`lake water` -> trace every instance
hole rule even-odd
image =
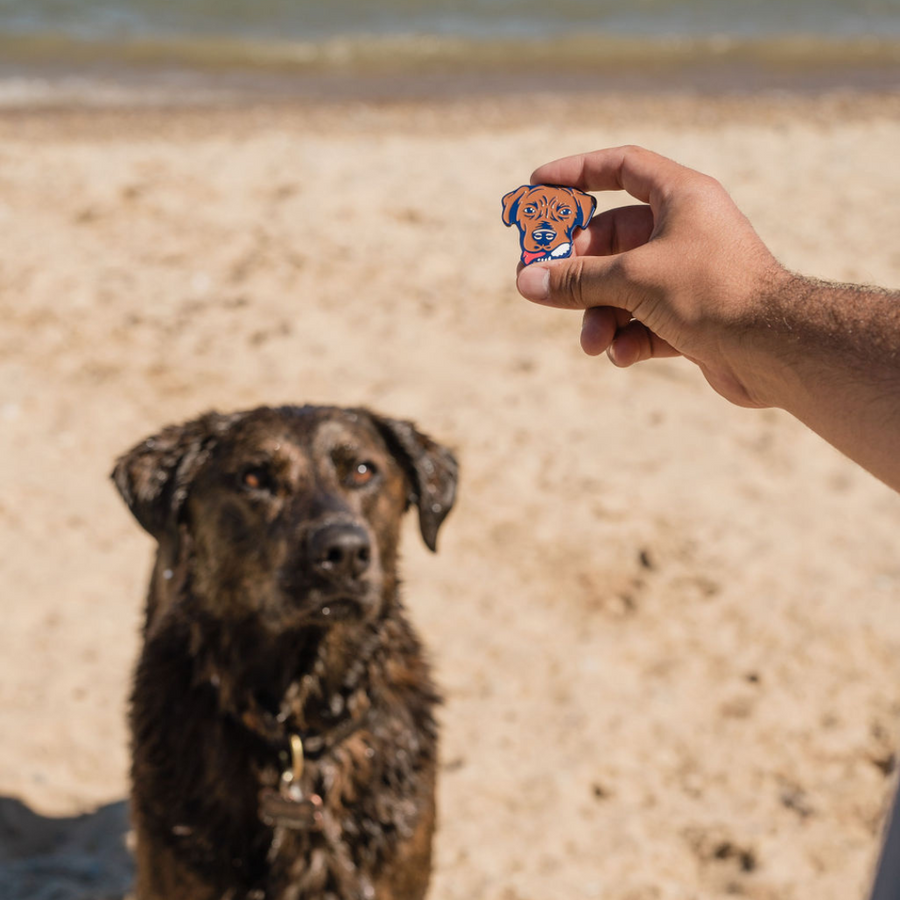
[[[315,41],[339,36],[421,34],[483,39],[539,37],[588,32],[644,36],[723,34],[745,36],[804,34],[839,36],[900,34],[900,0],[657,0],[417,0],[184,0],[0,0],[0,32],[25,35],[62,34],[76,38],[229,37],[237,39]]]
[[[757,73],[792,70],[794,78],[866,80],[885,86],[900,85],[900,0],[551,0],[317,0],[0,0],[0,77],[89,74],[115,78],[139,72],[143,79],[162,72],[213,73],[218,81],[237,72],[289,76],[291,84],[311,90],[310,73],[359,79],[367,73],[375,79],[413,74],[438,85],[448,72],[480,83],[474,72],[488,72],[485,84],[496,83],[500,73],[529,72],[534,85],[583,82],[586,73],[659,76],[661,70],[729,63],[735,84]]]

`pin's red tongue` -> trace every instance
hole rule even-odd
[[[522,258],[523,261],[526,266],[538,260],[546,259],[547,255],[546,251],[537,251],[535,252],[523,251]]]

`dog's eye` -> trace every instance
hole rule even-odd
[[[242,471],[239,481],[243,488],[255,491],[263,491],[271,493],[275,493],[277,486],[276,481],[271,471],[266,466],[250,466]]]
[[[349,471],[347,479],[349,486],[357,488],[362,487],[368,484],[374,479],[378,472],[378,470],[374,463],[367,461],[363,461],[354,464]]]
[[[567,215],[571,215],[572,211],[571,208],[567,207],[563,207],[558,210],[558,214],[566,216]]]
[[[525,207],[523,211],[525,215],[534,216],[537,212],[536,208],[530,205]]]

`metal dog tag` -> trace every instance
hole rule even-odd
[[[572,187],[545,185],[524,185],[502,197],[503,221],[507,226],[517,225],[520,235],[521,260],[525,265],[570,257],[572,251],[572,241],[575,230],[586,228],[590,221],[596,208],[596,198]]]
[[[279,826],[302,830],[321,830],[323,800],[317,793],[305,799],[298,786],[292,785],[285,794],[269,789],[263,790],[260,795],[260,819],[271,827]]]

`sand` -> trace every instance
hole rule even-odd
[[[461,496],[432,557],[409,520],[405,533],[405,595],[444,688],[440,824],[432,900],[703,900],[720,897],[838,900],[864,896],[893,780],[900,729],[900,499],[781,412],[730,408],[683,360],[654,363],[625,372],[579,353],[577,315],[530,306],[515,293],[516,235],[501,225],[499,196],[527,179],[533,165],[561,155],[624,142],[642,143],[719,177],[786,265],[825,278],[900,285],[900,97],[833,95],[706,100],[688,97],[473,99],[435,105],[246,106],[215,109],[7,110],[0,115],[0,496],[0,884],[11,898],[120,898],[126,888],[127,698],[152,547],[107,481],[113,457],[162,425],[213,407],[227,410],[280,402],[362,404],[410,419],[457,451],[462,465]]]

